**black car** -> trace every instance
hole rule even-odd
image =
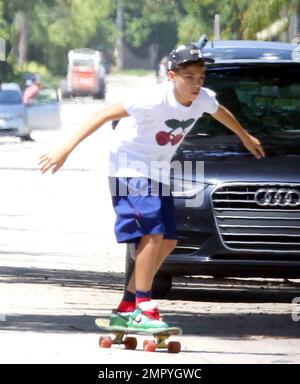
[[[237,136],[208,115],[199,119],[178,150],[173,160],[182,163],[191,160],[195,167],[184,173],[183,185],[180,174],[173,175],[175,201],[177,209],[179,241],[175,250],[166,260],[156,276],[153,289],[158,296],[162,296],[171,288],[172,276],[181,275],[208,275],[216,277],[255,277],[300,278],[300,64],[297,47],[292,44],[252,42],[221,42],[207,45],[204,52],[217,60],[207,68],[205,86],[215,91],[219,102],[230,110],[247,130],[261,141],[266,153],[266,158],[258,160],[244,147]],[[127,247],[127,279],[132,271],[134,248]],[[202,179],[195,171],[197,164],[204,165],[204,175]],[[175,188],[178,182],[184,189]]]

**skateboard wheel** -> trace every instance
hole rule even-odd
[[[99,340],[99,346],[102,348],[111,348],[112,343],[112,339],[108,336],[101,336]]]
[[[137,339],[134,337],[127,337],[124,339],[124,343],[125,349],[134,350],[136,349],[137,345]]]
[[[173,341],[168,343],[168,353],[179,353],[181,350],[181,346],[180,342]]]
[[[156,343],[153,341],[149,340],[145,340],[143,344],[143,350],[146,351],[151,352],[155,352],[156,348]]]

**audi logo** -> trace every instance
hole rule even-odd
[[[260,188],[255,194],[255,201],[258,205],[263,206],[284,206],[295,207],[300,205],[300,193],[297,189],[279,188]]]

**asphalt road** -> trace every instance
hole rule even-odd
[[[61,104],[62,129],[53,131],[33,131],[33,142],[21,142],[17,139],[0,137],[0,363],[85,363],[108,364],[134,362],[138,364],[154,363],[158,364],[269,363],[300,363],[300,322],[295,321],[300,307],[292,304],[293,299],[300,296],[300,282],[275,280],[241,280],[231,279],[216,281],[209,278],[176,279],[173,289],[166,300],[158,301],[161,311],[168,322],[183,329],[183,336],[173,338],[182,342],[182,351],[180,355],[144,352],[141,347],[144,337],[139,338],[138,351],[126,351],[117,345],[112,349],[99,349],[98,344],[99,333],[94,324],[95,317],[107,317],[113,307],[117,305],[123,289],[125,248],[115,243],[113,231],[114,214],[111,205],[106,180],[106,164],[109,145],[113,139],[110,124],[106,125],[80,145],[72,154],[63,168],[55,175],[41,175],[38,170],[38,159],[41,154],[57,145],[94,111],[154,82],[154,77],[138,78],[110,78],[106,102],[79,99]]]

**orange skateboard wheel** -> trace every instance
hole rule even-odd
[[[181,350],[181,346],[180,342],[173,341],[168,343],[168,353],[179,353]]]
[[[124,339],[124,343],[125,349],[135,350],[137,346],[137,339],[134,337],[127,337]]]
[[[101,336],[99,340],[99,346],[102,348],[111,348],[112,342],[112,340],[110,336]]]
[[[156,343],[154,341],[150,340],[145,340],[143,344],[143,350],[146,351],[151,352],[155,352],[156,348]]]

